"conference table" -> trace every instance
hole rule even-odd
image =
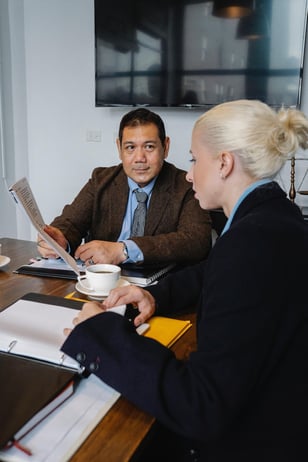
[[[103,461],[114,462],[137,461],[142,453],[142,448],[146,444],[155,423],[155,418],[135,406],[121,396],[69,461],[76,462],[99,462]],[[35,242],[9,238],[0,238],[2,246],[2,255],[8,256],[11,260],[6,266],[0,268],[0,311],[21,297],[30,292],[64,297],[74,291],[76,281],[72,280],[24,275],[13,273],[19,266],[28,263],[30,259],[37,256],[37,247]],[[172,349],[178,358],[186,358],[196,347],[195,322],[195,313],[178,316],[179,318],[191,320],[193,326],[173,345]]]

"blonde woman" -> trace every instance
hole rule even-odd
[[[277,113],[262,102],[242,100],[225,103],[211,109],[198,119],[193,129],[191,146],[192,166],[187,175],[202,209],[222,207],[228,219],[222,234],[205,262],[168,276],[157,285],[146,290],[134,287],[113,290],[103,305],[87,303],[74,323],[74,327],[63,346],[63,351],[76,358],[79,351],[85,353],[83,365],[89,370],[92,358],[98,358],[95,374],[141,408],[155,416],[162,426],[154,444],[141,460],[183,460],[214,462],[295,462],[307,460],[308,376],[308,324],[307,289],[308,228],[297,206],[291,203],[277,183],[272,180],[288,158],[300,147],[306,150],[308,141],[308,121],[302,112],[292,109],[282,109]],[[149,339],[139,336],[131,329],[127,320],[113,313],[102,312],[114,304],[135,302],[141,312],[135,321],[136,325],[154,314],[170,316],[181,310],[197,306],[197,349],[186,362],[177,360],[172,351]],[[169,449],[163,442],[169,441]]]

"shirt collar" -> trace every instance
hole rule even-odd
[[[132,179],[128,177],[128,183],[130,191],[132,192],[136,189],[141,190],[148,194],[148,196],[150,195],[155,184],[157,177],[156,177],[149,183],[145,186],[141,188],[139,187],[137,183],[132,180]]]
[[[271,179],[264,179],[255,182],[251,184],[248,188],[246,188],[239,198],[231,212],[231,213],[221,233],[222,236],[230,227],[233,220],[234,216],[240,205],[247,196],[254,190],[258,187],[265,184],[269,183],[273,180]]]

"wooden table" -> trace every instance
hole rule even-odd
[[[138,459],[136,452],[150,431],[155,421],[153,417],[142,411],[125,399],[121,397],[106,415],[70,460],[74,462],[99,462],[103,461],[114,462],[123,462]],[[72,292],[75,288],[75,282],[63,279],[29,276],[12,273],[16,268],[28,262],[30,258],[37,255],[36,243],[32,242],[7,238],[1,238],[2,254],[11,258],[11,262],[7,266],[0,268],[0,310],[12,303],[30,291],[50,295],[64,296]],[[195,348],[195,315],[187,315],[180,318],[189,319],[193,322],[193,328],[187,331],[172,348],[178,358],[187,357]]]

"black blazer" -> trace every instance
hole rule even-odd
[[[198,348],[185,363],[177,360],[171,351],[152,340],[136,335],[132,326],[123,318],[113,313],[103,313],[77,326],[64,344],[63,351],[76,358],[77,353],[85,353],[84,365],[138,406],[153,415],[173,431],[195,441],[201,452],[201,460],[220,462],[233,461],[241,462],[307,461],[308,383],[308,346],[307,287],[308,229],[298,208],[291,203],[277,184],[273,182],[256,188],[241,204],[228,231],[218,239],[206,262],[185,269],[162,280],[158,285],[148,288],[158,302],[158,314],[169,314],[196,305],[198,312],[197,328]]]

